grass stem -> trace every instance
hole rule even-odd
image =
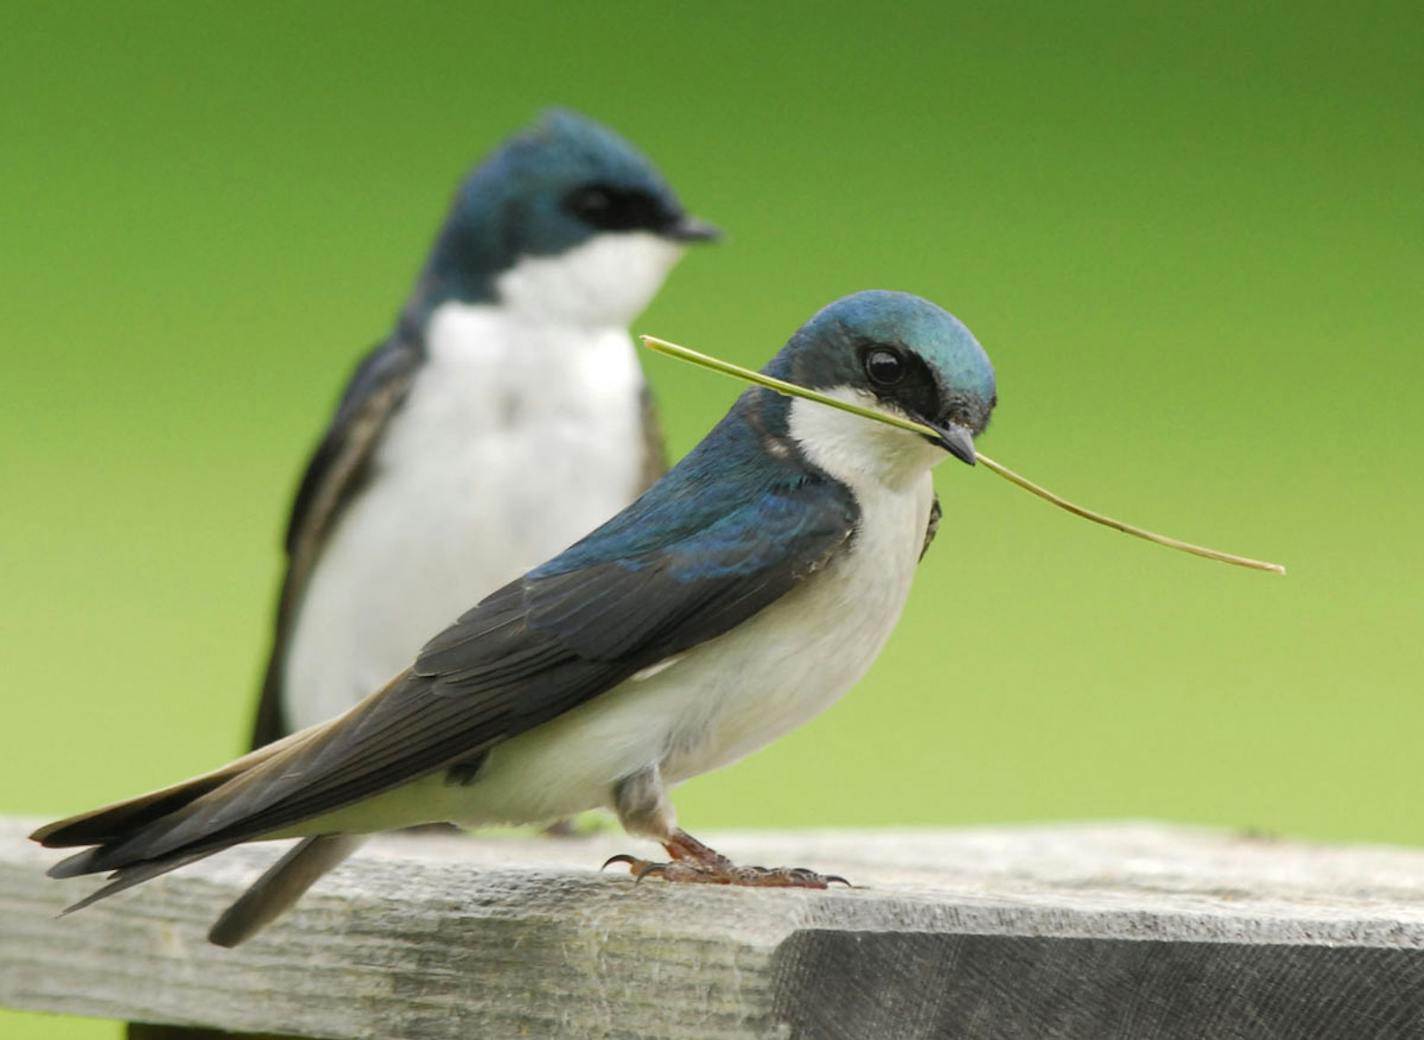
[[[906,418],[841,400],[808,388],[799,386],[655,337],[646,335],[639,337],[649,349],[785,395],[803,398],[871,420],[881,422],[934,439],[938,436],[927,426]],[[1002,478],[1066,511],[1093,522],[1163,546],[1232,565],[1278,574],[1286,573],[1283,565],[1254,559],[1190,543],[1135,526],[1078,505],[1035,483],[976,450],[977,461]]]

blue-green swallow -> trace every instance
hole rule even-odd
[[[558,110],[496,149],[460,186],[434,247],[390,335],[360,364],[302,479],[285,538],[288,562],[253,740],[256,747],[345,711],[409,663],[426,639],[486,594],[563,549],[633,500],[665,469],[661,437],[627,326],[651,299],[688,244],[713,238],[713,228],[691,217],[654,166],[619,135],[581,116]]]
[[[493,593],[427,642],[406,669],[336,720],[315,725],[210,773],[148,795],[42,827],[32,837],[50,847],[88,847],[50,869],[56,878],[112,871],[109,882],[74,909],[245,841],[303,838],[218,921],[209,937],[224,946],[240,942],[282,911],[369,832],[441,820],[469,826],[545,821],[597,807],[612,808],[628,832],[662,844],[670,864],[619,857],[668,880],[823,887],[829,878],[802,871],[735,866],[680,829],[668,794],[678,783],[735,761],[823,711],[855,683],[881,651],[903,608],[928,534],[935,500],[930,469],[946,457],[975,462],[974,437],[985,428],[996,400],[994,372],[984,352],[963,323],[924,299],[900,293],[866,291],[835,302],[805,324],[763,370],[770,375],[922,423],[927,432],[911,432],[758,387],[748,390],[694,450],[639,499],[572,546]]]

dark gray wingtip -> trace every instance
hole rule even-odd
[[[92,893],[64,909],[59,916],[62,917],[86,908],[94,903],[163,874],[203,858],[212,853],[205,851],[174,856],[127,866],[114,871],[109,876],[109,882]],[[99,850],[90,850],[55,865],[56,868],[62,868],[73,861],[81,859]],[[50,876],[73,876],[73,874],[56,875],[51,867]],[[73,873],[84,873],[82,869]]]
[[[66,907],[56,915],[56,919],[61,919],[87,907],[100,900],[109,894],[110,885],[105,885],[89,895]]]
[[[95,865],[100,849],[92,848],[71,855],[57,862],[49,867],[46,872],[47,876],[54,878],[68,878],[97,872],[103,868]]]

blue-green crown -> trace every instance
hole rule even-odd
[[[597,230],[571,213],[566,204],[569,193],[591,184],[644,193],[670,215],[683,212],[679,200],[651,162],[622,137],[596,122],[568,110],[558,109],[547,111],[536,124],[506,141],[467,177],[460,187],[422,276],[418,294],[426,308],[452,298],[471,302],[493,298],[493,280],[522,257],[557,254],[588,240]]]
[[[862,351],[873,343],[897,346],[916,354],[934,374],[945,392],[974,398],[985,410],[985,419],[996,398],[995,372],[988,356],[967,327],[950,313],[915,294],[869,289],[840,299],[822,309],[802,326],[766,368],[767,373],[814,388],[848,385],[857,386],[865,382],[862,366]]]

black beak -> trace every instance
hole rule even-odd
[[[714,225],[684,214],[662,230],[662,236],[673,240],[687,242],[708,241],[715,241],[721,238],[722,232]]]
[[[932,423],[928,424],[938,434],[937,438],[932,439],[934,443],[943,448],[956,458],[969,465],[976,464],[976,454],[971,431],[966,427],[957,423],[950,422],[945,424]]]

